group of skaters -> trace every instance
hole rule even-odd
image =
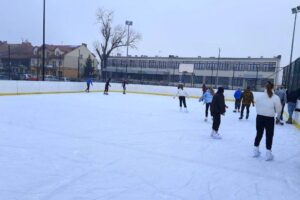
[[[268,81],[265,86],[265,90],[262,95],[261,95],[254,100],[254,96],[249,86],[243,91],[237,89],[234,94],[235,102],[235,108],[233,112],[240,113],[239,121],[243,119],[245,109],[246,107],[246,119],[249,118],[251,104],[256,107],[257,116],[256,117],[256,135],[254,142],[253,157],[259,157],[260,155],[259,146],[265,130],[266,133],[266,155],[265,159],[268,161],[273,160],[272,147],[275,123],[282,125],[284,124],[283,117],[284,107],[287,102],[289,117],[286,123],[291,124],[293,123],[292,119],[293,113],[296,107],[297,100],[300,96],[300,87],[297,91],[290,92],[284,89],[284,87],[278,87],[274,92],[274,84]],[[211,86],[207,88],[204,83],[202,88],[203,94],[199,101],[205,103],[205,121],[207,121],[209,110],[213,120],[211,137],[215,139],[221,139],[222,137],[219,133],[219,129],[221,122],[221,115],[225,116],[226,109],[229,107],[225,104],[224,87],[218,87],[216,94]],[[182,110],[182,103],[186,112],[187,112],[186,98],[188,94],[184,88],[184,84],[179,84],[176,95],[179,99],[180,110]]]
[[[108,93],[109,91],[109,87],[111,87],[110,83],[111,79],[112,78],[107,78],[109,79],[105,82],[104,93],[102,94],[106,95],[110,94]],[[86,92],[90,92],[90,86],[94,85],[93,84],[92,78],[88,78],[86,81],[87,87],[85,91]],[[122,82],[123,94],[126,94],[126,86],[128,83],[128,82],[125,78]]]

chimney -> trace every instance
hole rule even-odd
[[[83,46],[87,47],[87,44],[86,43],[82,43],[82,47]]]

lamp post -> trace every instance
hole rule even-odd
[[[216,77],[215,88],[217,88],[218,84],[218,72],[219,68],[220,58],[221,49],[219,48],[218,60],[217,65]]]
[[[133,24],[133,21],[126,20],[125,22],[125,26],[126,24],[128,28],[127,40],[126,44],[127,48],[126,55],[127,59],[126,66],[126,78],[128,78],[127,70],[128,64],[128,60],[129,62],[128,57],[129,43],[130,26],[134,25]]]
[[[296,6],[298,7],[292,8],[292,14],[295,14],[294,24],[293,33],[292,40],[291,51],[290,58],[289,73],[289,86],[292,84],[290,84],[292,81],[291,77],[292,73],[292,59],[293,55],[294,41],[295,32],[296,24],[297,17],[297,13],[300,12],[300,6]]]
[[[78,81],[80,81],[80,59],[82,59],[82,55],[80,53],[80,48],[79,50],[78,53],[79,51],[78,59],[78,63],[77,76]]]
[[[12,78],[11,73],[12,70],[11,69],[11,47],[12,46],[8,45],[8,52],[9,66],[9,80],[13,79]]]
[[[44,0],[43,3],[43,40],[42,55],[42,79],[44,82],[45,76],[45,13],[46,9],[45,11],[46,0]]]

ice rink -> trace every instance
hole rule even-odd
[[[196,99],[187,99],[189,113],[179,112],[178,100],[171,97],[145,95],[112,93],[106,97],[101,93],[82,93],[76,94],[5,96],[0,97],[0,200],[207,200],[300,200],[300,131],[293,126],[276,126],[273,147],[275,161],[269,162],[264,161],[265,149],[265,137],[261,144],[262,157],[252,158],[252,151],[255,134],[255,108],[251,108],[250,119],[238,121],[239,114],[233,113],[233,103],[228,102],[229,108],[223,120],[219,131],[223,136],[223,140],[215,140],[210,137],[211,121],[204,123],[204,105]]]

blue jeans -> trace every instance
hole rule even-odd
[[[293,114],[294,111],[296,107],[296,103],[288,102],[288,109],[289,117],[292,118]]]

